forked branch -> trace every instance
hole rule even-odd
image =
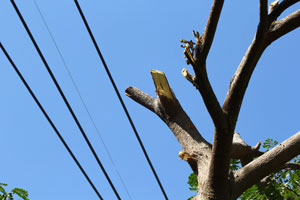
[[[271,9],[269,15],[270,16],[270,20],[273,21],[277,20],[278,17],[288,8],[296,3],[300,1],[300,0],[283,0],[283,1]]]
[[[286,34],[294,30],[300,26],[300,10],[298,10],[296,11],[284,18],[278,21],[273,22],[271,25],[267,38],[267,45],[269,45],[274,41]]]
[[[241,62],[231,81],[229,89],[223,105],[223,109],[230,117],[235,126],[238,116],[245,92],[253,72],[258,61],[266,48],[275,40],[287,33],[295,29],[300,26],[300,10],[297,11],[279,21],[271,21],[270,16],[276,9],[275,7],[271,14],[266,16],[266,0],[260,0],[260,20],[255,37],[252,42]],[[293,1],[283,1],[287,3],[281,3],[280,9],[286,8],[296,2]],[[279,11],[276,11],[277,15]]]
[[[164,73],[154,70],[150,70],[156,87],[156,93],[159,98],[154,98],[138,89],[134,87],[130,87],[126,89],[126,95],[138,103],[142,105],[150,110],[159,116],[169,127],[174,134],[185,151],[192,154],[199,151],[199,148],[205,146],[210,148],[211,145],[202,137],[190,119],[184,111],[178,101],[171,89],[165,76]]]

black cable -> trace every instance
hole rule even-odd
[[[81,94],[73,77],[59,48],[57,42],[56,42],[52,33],[38,5],[36,1],[37,0],[34,0],[35,5],[39,13],[52,40],[59,55],[68,74],[82,103],[98,135],[102,143],[107,154],[110,159],[112,164],[115,169],[116,173],[118,176],[130,200],[131,199],[132,200],[131,195],[130,195],[125,183],[121,176],[121,175],[111,155],[109,150],[104,141],[99,130],[96,125],[96,123],[93,118]]]
[[[7,52],[1,42],[0,45],[0,46],[2,50],[11,64],[14,69],[31,95],[34,100],[44,115],[50,124],[68,152],[71,156],[84,175],[87,180],[94,190],[99,198],[99,199],[103,200],[102,196],[100,194],[88,176],[85,171],[80,164],[63,138],[50,118],[37,98],[24,78],[11,58]]]
[[[80,131],[89,147],[93,154],[97,162],[104,174],[115,194],[119,200],[121,200],[121,199],[113,184],[108,175],[102,164],[95,151],[85,133],[70,105],[58,83],[48,64],[45,59],[35,40],[28,27],[25,21],[15,3],[14,0],[10,0],[19,17],[21,21],[36,49],[46,68],[52,79],[55,84],[55,85],[69,110]]]
[[[129,121],[136,136],[140,145],[154,175],[165,198],[167,200],[168,200],[168,198],[164,189],[154,168],[152,164],[144,146],[141,140],[133,122],[131,118],[123,100],[116,85],[110,72],[103,57],[95,39],[90,28],[84,15],[77,0],[74,0],[78,10],[83,20],[87,30],[90,36],[95,47],[100,58],[112,84],[116,93],[123,108]]]

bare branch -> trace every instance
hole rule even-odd
[[[155,103],[156,99],[140,90],[137,88],[133,87],[129,87],[124,91],[126,92],[125,95],[126,95],[138,103],[142,105],[153,112],[157,114],[154,109],[155,109]]]
[[[196,44],[193,50],[193,43],[190,41],[180,40],[186,44],[184,53],[187,59],[187,63],[192,65],[195,73],[195,77],[193,79],[193,85],[198,86],[197,88],[199,91],[202,97],[208,111],[213,121],[215,126],[219,128],[224,128],[225,121],[226,121],[220,105],[208,79],[206,68],[206,60],[207,56],[212,44],[224,2],[224,0],[214,0],[207,23],[205,30],[202,36],[197,32],[193,31],[193,33],[196,39]],[[194,58],[189,49],[192,48],[194,54]]]
[[[199,62],[199,59],[197,59],[197,53],[195,53],[195,60],[193,57],[189,49],[190,49],[190,42],[187,41],[184,53],[187,59],[187,63],[191,64],[194,70],[195,74],[195,76],[193,76],[185,69],[182,70],[182,73],[186,79],[194,85],[199,91],[202,97],[208,111],[216,127],[220,127],[225,125],[221,125],[225,120],[221,107],[216,97],[214,92],[208,79],[206,68],[206,63],[204,62]],[[195,52],[200,52],[196,49],[199,45],[200,39],[197,39]],[[194,34],[198,36],[198,31],[197,34],[195,32]]]
[[[299,170],[300,168],[300,164],[299,163],[295,163],[289,162],[287,164],[286,162],[282,169],[293,170]]]
[[[260,23],[266,23],[268,19],[268,0],[260,0],[259,11]]]
[[[189,49],[191,47],[187,46],[189,45],[188,42],[185,48],[184,53],[187,59],[187,63],[193,65],[191,66],[196,67],[196,65],[192,55]]]
[[[196,74],[194,79],[194,85],[197,86],[200,93],[207,109],[212,119],[215,126],[219,128],[224,127],[226,122],[225,117],[218,100],[213,90],[208,78],[205,63],[204,65],[198,68],[195,72]]]
[[[196,78],[188,72],[184,67],[182,70],[182,75],[190,82],[198,89],[200,87],[195,83],[194,79]]]
[[[277,20],[277,19],[282,13],[283,12],[288,8],[294,4],[300,1],[300,0],[283,0],[281,3],[274,7],[270,11],[269,17],[271,21]]]
[[[262,179],[271,173],[277,172],[277,171],[281,170],[283,165],[296,156],[300,154],[300,147],[299,149],[300,141],[300,132],[296,133],[296,134],[264,154],[251,162],[247,165],[240,169],[235,171],[236,191],[235,197],[237,197],[244,191],[248,188],[257,183]]]
[[[261,143],[259,141],[257,145],[253,147],[247,144],[242,139],[239,134],[235,132],[233,139],[232,149],[231,154],[231,158],[241,159],[242,163],[243,166],[247,164],[251,161],[253,160],[253,158],[257,157],[263,154],[264,152],[259,151],[259,150]]]
[[[252,74],[259,59],[267,46],[265,44],[265,40],[269,26],[268,22],[267,9],[267,0],[260,0],[260,8],[259,6],[260,14],[260,21],[257,30],[256,34],[252,42],[242,60],[237,70],[233,76],[223,107],[224,112],[227,113],[231,120],[233,127],[235,127],[238,116],[241,106],[243,99],[245,93]]]
[[[206,60],[207,57],[213,41],[216,30],[221,13],[224,1],[225,0],[214,0],[210,13],[204,33],[202,39],[201,43],[202,47],[200,60]]]
[[[271,25],[269,32],[267,36],[267,43],[268,45],[272,43],[274,41],[286,34],[294,30],[300,26],[300,10],[297,10],[297,11],[278,21],[273,22]]]

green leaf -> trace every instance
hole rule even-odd
[[[0,187],[0,192],[4,194],[5,193],[5,189],[1,186]]]
[[[194,199],[192,198],[196,196],[190,196],[192,197],[190,197],[186,200],[191,200]]]
[[[4,183],[0,183],[0,193],[1,191],[4,195],[6,192],[5,190],[4,187],[1,186],[6,186],[8,185]]]
[[[196,191],[198,186],[197,176],[193,173],[192,172],[188,178],[188,183],[191,187],[190,190],[195,191],[194,187],[195,189],[196,187]]]
[[[14,194],[16,194],[20,197],[25,200],[29,200],[28,197],[28,192],[26,190],[19,188],[15,188],[10,191]]]
[[[269,138],[268,137],[264,143],[263,142],[263,147],[267,149],[267,152],[269,150],[278,144],[279,143],[275,140]]]
[[[240,161],[237,159],[230,159],[230,169],[234,171],[240,168],[241,164],[240,166]]]
[[[190,185],[189,190],[193,191],[197,191],[198,185],[197,176],[193,173],[192,172],[188,178],[188,184]],[[190,200],[195,196],[190,196],[192,197],[188,198],[188,200]]]

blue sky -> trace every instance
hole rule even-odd
[[[194,193],[188,192],[187,178],[191,171],[187,163],[179,159],[177,155],[181,148],[176,139],[162,121],[152,113],[126,97],[123,93],[128,86],[135,86],[154,96],[155,91],[150,74],[150,68],[164,71],[177,97],[200,131],[207,140],[212,141],[213,135],[213,125],[200,96],[193,86],[182,77],[180,70],[184,67],[192,71],[191,66],[186,66],[182,48],[179,42],[181,38],[189,40],[193,39],[192,30],[203,31],[212,1],[162,1],[114,0],[110,1],[80,0],[80,4],[136,126],[142,140],[169,198],[173,200],[186,199]],[[1,91],[0,108],[1,159],[0,182],[8,183],[10,187],[20,187],[29,191],[30,199],[92,199],[98,198],[69,155],[25,88],[2,52],[0,52],[0,85]],[[132,199],[164,199],[150,169],[100,61],[73,1],[69,0],[61,1],[57,0],[47,1],[36,0],[50,28],[67,65],[124,181]],[[300,28],[275,42],[266,50],[255,71],[244,100],[236,130],[251,145],[255,145],[258,141],[273,138],[281,142],[298,131],[300,122],[299,90],[300,60],[299,52],[300,36]],[[102,195],[107,200],[116,199],[105,178],[84,141],[70,115],[12,6],[9,0],[1,0],[0,5],[0,20],[1,26],[0,39],[52,119]],[[233,0],[225,3],[216,35],[208,60],[208,74],[219,101],[223,103],[231,77],[254,36],[258,20],[258,2]],[[74,110],[112,180],[123,199],[129,199],[79,98],[55,47],[37,10],[33,0],[24,1],[16,0],[18,6],[51,68]],[[299,9],[300,5],[296,4],[294,8],[283,14]]]

